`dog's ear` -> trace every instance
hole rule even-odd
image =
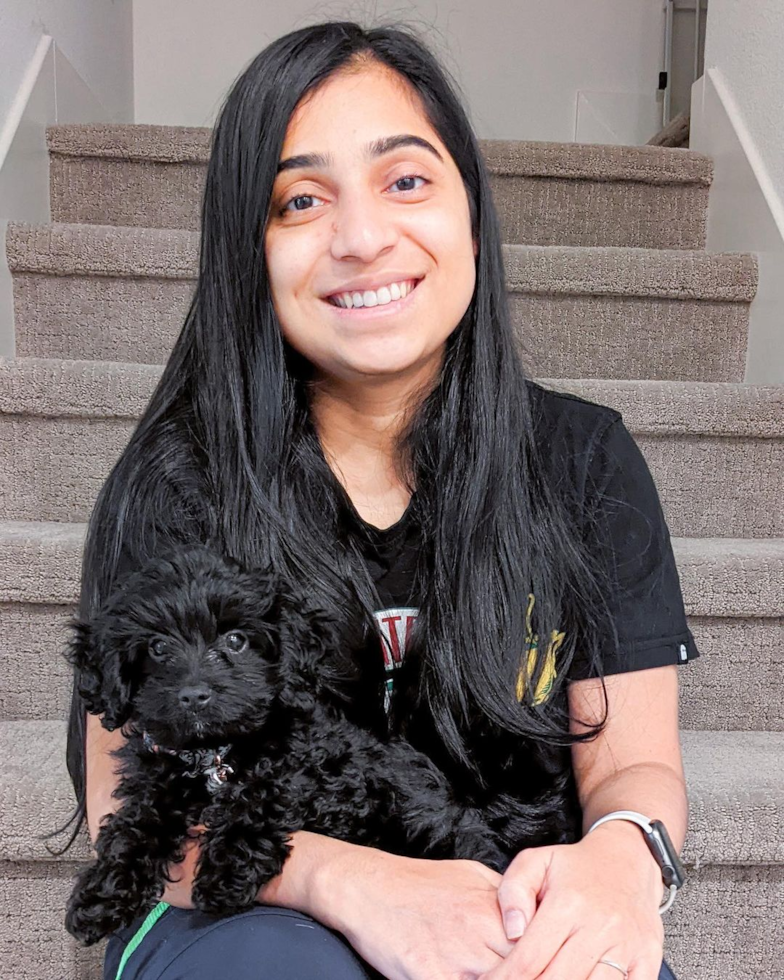
[[[68,662],[74,669],[77,690],[88,711],[97,714],[103,711],[100,695],[102,684],[102,678],[93,649],[93,634],[91,624],[77,617],[73,617],[68,623],[69,635],[64,655]]]
[[[131,715],[133,688],[127,669],[123,669],[122,654],[113,650],[107,650],[99,638],[91,623],[74,615],[69,624],[70,634],[64,655],[75,671],[76,687],[89,713],[104,715],[101,720],[103,727],[111,731],[125,723]]]
[[[333,695],[344,701],[347,696],[347,688],[356,678],[356,666],[345,656],[342,625],[336,617],[310,597],[304,595],[294,596],[290,595],[279,605],[278,616],[280,641],[281,699],[286,704],[307,709],[316,701],[332,700]]]
[[[248,584],[248,588],[258,599],[255,605],[256,612],[260,615],[270,614],[277,617],[282,604],[286,604],[289,592],[281,576],[275,572],[271,565],[252,569],[248,571],[242,570],[239,574],[239,582]]]

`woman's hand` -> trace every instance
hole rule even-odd
[[[343,868],[341,876],[332,875],[321,897],[316,915],[329,926],[343,933],[357,953],[390,980],[451,980],[476,978],[501,963],[515,946],[506,938],[497,897],[501,875],[476,860],[434,860],[404,857],[373,848],[363,848]]]
[[[188,829],[188,836],[184,845],[184,857],[181,862],[169,864],[167,869],[169,875],[173,880],[167,884],[163,893],[159,900],[179,908],[188,909],[194,909],[191,894],[196,870],[200,854],[200,834],[206,829],[206,825],[198,825]]]
[[[609,834],[602,836],[599,829],[575,844],[530,848],[517,854],[507,869],[498,890],[498,899],[509,937],[522,936],[506,959],[488,972],[480,974],[480,980],[553,980],[565,977],[576,980],[620,980],[620,972],[598,960],[610,959],[628,971],[628,980],[657,980],[663,957],[664,926],[658,909],[663,891],[661,872],[650,854],[641,862],[640,842]],[[518,929],[509,915],[514,910],[521,911],[528,925]]]

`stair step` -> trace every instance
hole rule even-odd
[[[769,980],[780,975],[780,960],[784,937],[780,915],[782,870],[780,865],[733,866],[723,865],[687,866],[688,880],[671,911],[663,916],[665,957],[677,977],[704,980]],[[102,980],[106,940],[84,949],[69,936],[63,925],[66,902],[81,864],[42,862],[0,863],[0,880],[3,884],[4,915],[0,921],[0,937],[5,975],[16,980]]]
[[[671,533],[677,537],[784,537],[784,387],[739,384],[581,379],[548,383],[619,410],[646,457],[660,492]],[[15,473],[0,486],[0,519],[86,521],[103,481],[128,441],[164,370],[158,365],[32,358],[0,359],[0,456],[14,460]]]
[[[784,808],[784,788],[779,777],[780,760],[784,755],[784,732],[755,732],[685,731],[680,734],[690,806],[689,830],[681,858],[688,864],[735,865],[784,864],[784,842],[778,815]],[[63,824],[73,810],[73,795],[65,764],[66,723],[61,721],[0,721],[0,750],[6,762],[0,775],[0,861],[56,860],[37,837]],[[66,857],[70,860],[88,859],[90,843],[84,826]],[[66,836],[47,842],[54,851],[64,846]]]
[[[679,672],[681,728],[692,729],[784,731],[784,703],[778,694],[784,647],[784,539],[743,540],[674,538],[673,542],[688,618],[702,657]],[[77,604],[86,524],[29,521],[0,521],[0,668],[5,679],[0,698],[0,720],[39,720],[67,718],[72,683],[71,671],[63,655],[67,622]]]
[[[745,373],[749,307],[757,290],[757,259],[752,254],[675,250],[505,245],[504,250],[510,312],[529,374],[557,377],[714,381],[742,381]]]
[[[777,617],[784,613],[784,538],[742,539],[720,538],[672,538],[688,615],[699,617]],[[86,529],[86,523],[0,519],[0,602],[12,602],[59,605],[76,603],[79,597],[82,553]]]
[[[546,382],[550,386],[619,410],[647,460],[656,483],[671,533],[680,537],[775,537],[784,535],[784,401],[784,386],[688,382],[581,379]]]
[[[560,377],[595,377],[738,381],[744,377],[750,304],[757,289],[757,261],[755,255],[680,250],[564,247],[504,245],[510,313],[529,373]],[[6,250],[14,288],[17,357],[39,356],[164,364],[180,332],[192,298],[198,267],[198,235],[190,231],[13,222],[6,229]]]
[[[89,947],[82,947],[67,932],[64,925],[66,903],[73,887],[76,875],[83,866],[83,862],[62,861],[8,862],[0,863],[0,877],[3,913],[0,919],[0,951],[2,955],[2,977],[15,980],[102,980],[106,939]]]
[[[653,146],[630,146],[479,139],[505,242],[529,244],[640,247],[672,249],[705,247],[708,196],[713,176],[712,159],[695,151]],[[212,128],[134,124],[61,124],[47,127],[52,219],[63,222],[187,229],[198,229]]]

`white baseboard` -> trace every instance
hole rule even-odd
[[[12,282],[6,259],[5,234],[8,220],[44,223],[51,221],[49,189],[49,161],[46,143],[46,126],[57,123],[112,121],[105,108],[79,75],[49,35],[42,35],[18,89],[10,110],[0,124],[0,356],[15,357]]]
[[[709,68],[692,87],[690,148],[710,155],[714,162],[714,180],[710,191],[706,246],[709,251],[736,251],[757,253],[759,262],[759,288],[751,307],[745,381],[752,383],[784,384],[784,202],[771,179],[724,78],[718,68]]]

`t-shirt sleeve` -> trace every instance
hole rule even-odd
[[[679,577],[673,553],[670,535],[655,484],[644,456],[619,415],[604,430],[598,438],[587,467],[584,491],[584,532],[618,637],[617,649],[612,636],[606,637],[601,649],[604,674],[611,674],[689,662],[700,655],[687,622]],[[592,676],[587,660],[575,656],[568,673],[569,681]]]

